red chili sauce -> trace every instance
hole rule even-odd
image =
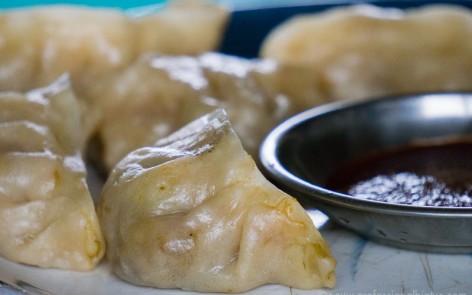
[[[466,207],[472,207],[472,142],[462,141],[451,141],[441,143],[422,145],[411,145],[393,149],[385,150],[371,154],[347,164],[337,171],[327,182],[327,187],[332,190],[351,195],[357,198],[393,203],[423,206]]]

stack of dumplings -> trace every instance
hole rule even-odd
[[[289,94],[312,93],[313,88],[295,88],[291,82],[303,76],[303,70],[287,80],[272,61],[252,61],[207,52],[217,48],[228,13],[220,7],[198,1],[182,1],[171,4],[159,13],[131,18],[116,10],[66,6],[56,6],[14,10],[0,15],[0,155],[0,255],[11,261],[44,268],[84,271],[94,270],[105,255],[114,273],[132,284],[164,288],[176,288],[206,292],[243,292],[265,284],[281,284],[303,289],[334,287],[336,262],[328,246],[301,205],[267,181],[241,143],[222,108],[227,108],[246,149],[255,155],[262,138],[274,125],[312,102],[306,98],[290,100]],[[106,166],[107,181],[101,192],[97,211],[86,181],[86,167],[83,156],[91,151],[91,138],[99,138],[104,152],[97,155]]]
[[[199,1],[172,1],[166,8],[155,13],[131,17],[119,10],[66,6],[39,7],[1,12],[0,17],[0,256],[15,262],[41,267],[83,271],[93,270],[105,255],[113,272],[132,284],[162,288],[176,288],[204,292],[243,292],[265,284],[279,284],[302,289],[334,287],[336,262],[329,247],[299,203],[266,180],[256,166],[259,145],[267,133],[282,120],[298,112],[323,103],[411,92],[472,90],[472,15],[462,8],[448,5],[430,6],[407,11],[364,5],[342,7],[313,15],[297,16],[276,28],[262,44],[261,58],[251,60],[210,52],[218,48],[229,14],[223,7]],[[108,177],[99,197],[97,212],[86,182],[86,166],[82,156],[87,152],[100,164]]]

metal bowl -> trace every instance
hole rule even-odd
[[[434,140],[452,137],[472,137],[472,93],[431,93],[382,98],[359,102],[330,104],[310,109],[291,118],[281,124],[270,133],[262,144],[260,153],[262,165],[269,178],[281,188],[296,197],[305,207],[318,208],[336,222],[372,240],[393,246],[421,251],[451,253],[472,253],[472,208],[433,207],[404,205],[359,199],[324,188],[327,178],[344,164],[365,154],[376,150],[409,144],[416,141]]]

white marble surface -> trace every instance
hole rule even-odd
[[[423,295],[442,294],[447,295],[472,294],[472,254],[454,255],[434,254],[410,251],[384,246],[366,240],[357,235],[343,229],[328,220],[320,229],[324,237],[331,246],[334,255],[338,262],[337,269],[337,286],[333,289],[312,290],[306,291],[275,285],[264,286],[245,293],[250,294],[293,295],[324,294],[350,294],[393,295],[400,294]],[[34,294],[81,295],[91,294],[95,295],[108,294],[118,295],[131,294],[171,294],[175,295],[194,294],[203,294],[173,290],[161,290],[137,287],[122,281],[113,275],[105,262],[92,272],[83,273],[55,270],[48,270],[16,264],[0,258],[0,279],[8,283],[20,285]],[[316,223],[324,223],[323,217],[314,211],[310,212]],[[4,295],[13,293],[4,288],[0,288],[0,294]]]

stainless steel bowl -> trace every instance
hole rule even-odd
[[[403,205],[359,199],[323,188],[327,178],[344,164],[369,152],[381,149],[409,144],[416,141],[439,139],[451,137],[472,137],[472,93],[437,93],[387,97],[361,102],[332,104],[314,108],[292,117],[274,129],[267,137],[261,147],[261,162],[267,175],[281,188],[299,199],[304,206],[318,208],[338,223],[370,239],[393,246],[423,251],[454,253],[472,253],[472,208],[452,208]]]

